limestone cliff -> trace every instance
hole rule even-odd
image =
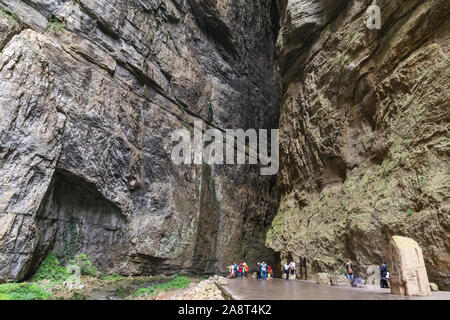
[[[198,272],[218,272],[235,259],[244,259],[253,264],[258,259],[273,260],[273,251],[265,247],[265,235],[276,212],[277,200],[274,177],[261,177],[256,167],[176,166],[171,160],[171,132],[187,126],[191,131],[195,120],[203,121],[205,127],[228,128],[277,128],[280,85],[274,53],[278,26],[277,8],[272,1],[156,0],[0,0],[0,280],[19,280],[31,274],[51,250],[64,262],[78,252],[85,252],[100,269],[128,274],[187,271]]]
[[[101,270],[132,274],[187,272],[220,272],[230,261],[243,259],[251,265],[262,259],[273,265],[288,259],[309,258],[310,274],[322,271],[342,272],[345,260],[351,257],[359,274],[364,274],[365,267],[387,259],[388,238],[393,234],[413,237],[422,247],[430,280],[450,290],[449,78],[450,8],[449,0],[257,0],[0,0],[0,281],[22,279],[31,274],[50,251],[64,262],[76,253],[85,252]],[[175,129],[187,128],[193,132],[192,123],[200,119],[205,128],[280,128],[280,171],[277,178],[261,176],[256,166],[177,166],[169,159],[173,143],[169,137]],[[368,29],[366,9],[373,3],[381,7],[381,29]]]
[[[445,0],[418,1],[380,0],[333,1],[309,0],[278,0],[281,28],[277,44],[283,86],[280,121],[280,144],[281,166],[277,184],[281,198],[280,208],[267,237],[267,244],[281,254],[281,260],[308,256],[313,272],[324,271],[343,272],[346,259],[353,258],[357,272],[364,275],[367,266],[387,259],[388,238],[394,234],[408,236],[416,240],[423,250],[429,277],[443,289],[450,290],[450,183],[449,161],[450,79],[450,2]],[[369,15],[366,11],[370,4],[377,4],[381,10],[381,30],[369,29],[366,25]]]

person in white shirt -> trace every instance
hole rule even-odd
[[[295,279],[295,271],[296,265],[294,261],[292,261],[289,266],[291,271],[291,275],[292,279]]]

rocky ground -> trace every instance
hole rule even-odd
[[[113,280],[104,280],[96,278],[83,276],[79,285],[60,284],[51,286],[52,295],[50,299],[77,300],[93,300],[167,300],[223,300],[225,299],[218,285],[228,284],[226,278],[215,276],[207,279],[196,277],[189,277],[190,282],[187,288],[177,288],[159,292],[152,295],[145,294],[139,295],[138,290],[151,284],[162,283],[166,283],[170,281],[171,277],[162,276],[158,277],[123,277]],[[44,287],[49,287],[48,281],[40,281],[40,285]]]
[[[226,285],[228,282],[226,278],[214,276],[216,277],[211,277],[198,283],[192,283],[188,289],[180,290],[176,290],[165,293],[158,294],[155,298],[155,300],[226,300],[222,292],[217,285]]]

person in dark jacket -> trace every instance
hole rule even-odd
[[[381,277],[380,284],[381,288],[389,288],[388,282],[387,279],[388,269],[386,263],[387,262],[383,262],[383,263],[380,268],[380,273]]]
[[[260,280],[261,278],[261,265],[258,261],[256,270],[257,272],[257,280]]]

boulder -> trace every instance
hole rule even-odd
[[[330,278],[331,285],[334,286],[352,286],[345,275],[332,275]]]
[[[216,276],[214,277],[217,284],[222,285],[226,285],[228,284],[228,280],[224,277],[220,276]]]
[[[380,286],[381,276],[380,271],[380,267],[376,265],[370,265],[367,269],[367,274],[368,276],[366,284],[368,286],[374,286],[378,287]]]
[[[431,292],[432,291],[439,291],[438,285],[434,283],[430,282],[429,284]]]
[[[330,284],[330,275],[326,273],[318,273],[316,277],[316,283],[319,284]]]
[[[393,236],[389,245],[389,255],[391,263],[390,284],[392,294],[411,296],[427,296],[431,294],[430,286],[421,248],[414,239],[398,236]]]

